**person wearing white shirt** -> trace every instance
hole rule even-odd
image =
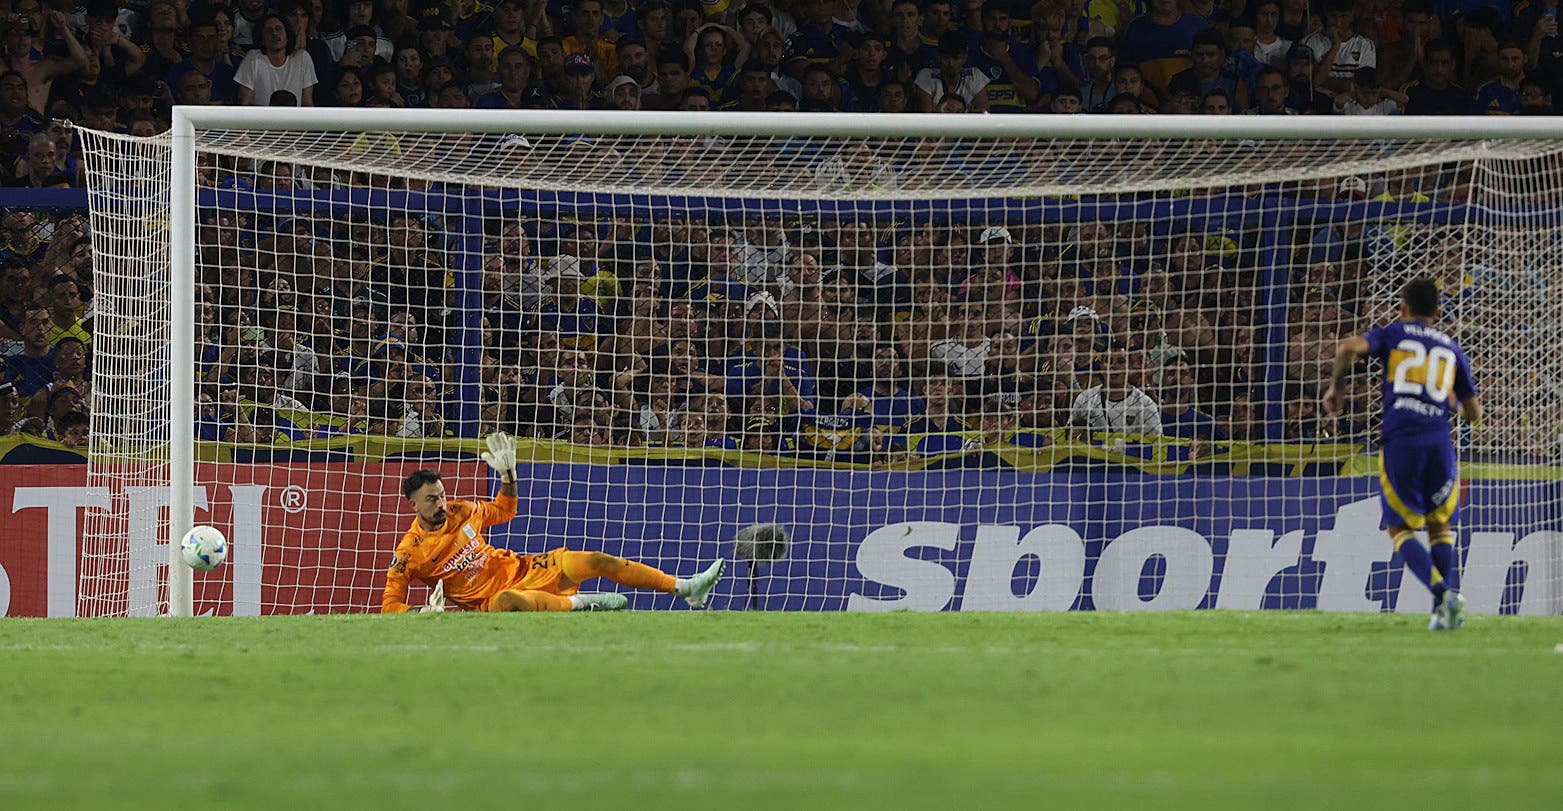
[[[258,23],[260,47],[248,53],[235,74],[240,105],[268,106],[274,93],[281,91],[291,92],[301,106],[313,106],[313,88],[318,82],[313,59],[294,39],[282,18],[270,13]]]
[[[1128,350],[1119,350],[1111,354],[1103,371],[1104,384],[1088,388],[1076,397],[1070,411],[1069,424],[1078,436],[1092,432],[1162,436],[1161,416],[1157,402],[1132,382],[1135,365]]]
[[[1314,83],[1337,93],[1346,91],[1349,81],[1359,68],[1376,67],[1376,48],[1372,40],[1354,31],[1356,11],[1351,0],[1332,0],[1326,13],[1326,26],[1303,41],[1312,51],[1315,59]]]

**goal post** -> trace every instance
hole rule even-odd
[[[291,613],[376,610],[379,578],[407,518],[398,479],[422,464],[445,472],[457,497],[486,497],[493,485],[476,459],[480,434],[502,428],[522,436],[522,517],[497,540],[527,553],[564,544],[625,554],[684,575],[698,560],[731,553],[740,527],[775,521],[793,532],[785,559],[748,561],[719,607],[870,610],[1277,607],[1409,611],[1425,603],[1377,533],[1375,385],[1354,375],[1350,421],[1325,421],[1313,412],[1332,342],[1391,317],[1399,284],[1423,271],[1445,284],[1449,331],[1472,353],[1492,419],[1459,432],[1469,502],[1460,542],[1476,611],[1563,613],[1563,516],[1558,515],[1563,364],[1549,350],[1563,334],[1563,138],[1550,118],[1362,118],[1171,116],[997,116],[420,110],[174,107],[172,133],[153,140],[87,132],[101,345],[90,484],[108,491],[110,509],[87,511],[78,610],[87,614]],[[174,547],[191,525],[216,521],[234,543],[230,565],[193,580]],[[1082,394],[1140,389],[1144,413]]]

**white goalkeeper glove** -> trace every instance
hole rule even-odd
[[[514,439],[502,432],[497,432],[489,435],[486,439],[487,450],[481,453],[481,457],[504,482],[514,481],[516,462],[516,448]]]
[[[420,613],[440,613],[445,611],[445,599],[443,589],[443,579],[436,582],[428,597],[427,604],[420,608]]]

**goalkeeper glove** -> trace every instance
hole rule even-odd
[[[514,480],[516,460],[515,440],[503,432],[497,432],[489,435],[486,439],[487,450],[480,454],[481,458],[489,465],[492,470],[500,476],[502,481],[509,482]]]
[[[420,608],[420,613],[440,613],[445,611],[445,599],[443,591],[443,580],[437,581],[430,593],[426,605]]]

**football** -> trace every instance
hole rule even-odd
[[[198,571],[209,571],[222,564],[226,558],[228,551],[228,546],[225,536],[213,526],[200,525],[191,529],[181,540],[180,549],[183,560],[192,568]]]

